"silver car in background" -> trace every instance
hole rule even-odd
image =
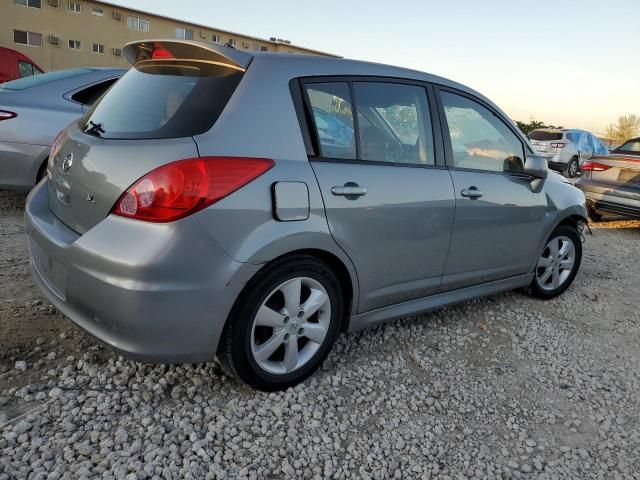
[[[79,68],[52,72],[8,82],[0,86],[0,189],[29,190],[43,177],[46,171],[46,164],[51,146],[57,134],[72,121],[78,118],[116,81],[125,73],[126,69]]]
[[[400,68],[341,59],[241,51],[221,46],[181,40],[154,40],[129,43],[123,52],[134,67],[79,121],[66,128],[48,161],[49,179],[31,191],[25,211],[33,277],[49,300],[80,326],[129,358],[173,363],[209,361],[216,355],[227,372],[263,391],[283,389],[301,382],[320,366],[341,331],[351,331],[472,298],[524,287],[541,299],[553,298],[569,287],[579,269],[582,252],[580,229],[586,217],[584,194],[551,171],[505,114],[487,99],[467,87],[439,77]]]
[[[589,132],[577,129],[537,129],[529,133],[528,137],[535,150],[548,161],[549,167],[562,173],[569,178],[573,178],[577,176],[584,162],[595,155],[606,155],[608,152],[606,147],[596,136]]]

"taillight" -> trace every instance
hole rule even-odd
[[[14,112],[2,110],[0,110],[0,121],[5,120],[11,119],[17,117],[17,114]]]
[[[605,171],[612,167],[611,166],[595,162],[589,161],[585,161],[582,166],[581,169],[584,171]]]
[[[50,152],[50,158],[54,158],[59,152],[62,145],[62,138],[64,133],[64,129],[63,131],[60,131],[53,141]]]
[[[567,143],[551,143],[551,147],[558,148],[565,148],[566,144]]]
[[[175,59],[174,55],[161,44],[161,43],[158,42],[154,44],[154,48],[152,54],[152,59]]]
[[[112,209],[113,214],[125,217],[152,222],[170,222],[190,215],[222,199],[257,178],[271,168],[274,164],[273,160],[260,158],[216,157],[205,157],[177,161],[160,167],[152,171],[137,181],[121,196]]]

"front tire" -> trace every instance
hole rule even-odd
[[[582,255],[582,245],[580,237],[576,228],[566,225],[561,225],[553,231],[540,256],[536,265],[534,278],[530,285],[530,291],[535,297],[547,300],[556,297],[564,292],[572,283],[580,267]]]
[[[297,255],[267,266],[252,279],[239,297],[224,328],[218,349],[218,358],[225,371],[253,388],[265,391],[283,390],[302,382],[316,371],[327,357],[339,334],[343,313],[343,298],[338,279],[328,266],[313,256]]]

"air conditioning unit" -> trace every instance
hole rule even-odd
[[[122,14],[118,12],[113,12],[113,19],[119,21],[123,20],[122,19]]]
[[[60,0],[48,0],[48,4],[51,6],[58,7],[60,6]]]
[[[58,45],[60,41],[59,37],[58,37],[54,35],[48,35],[48,42],[55,45]]]
[[[113,48],[112,51],[114,55],[119,56],[122,54],[122,50],[119,48]]]

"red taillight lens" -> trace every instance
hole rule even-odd
[[[551,147],[558,148],[565,148],[566,144],[564,143],[551,143]]]
[[[612,167],[611,166],[602,164],[595,162],[589,161],[585,161],[581,168],[582,168],[583,171],[603,171],[607,170]]]
[[[273,160],[257,158],[217,157],[204,157],[178,161],[157,168],[140,179],[123,194],[112,209],[113,214],[134,219],[155,222],[170,222],[190,215],[222,199],[250,182],[270,169],[274,164]]]
[[[5,120],[11,119],[17,117],[17,114],[14,112],[2,110],[0,110],[0,121]]]

